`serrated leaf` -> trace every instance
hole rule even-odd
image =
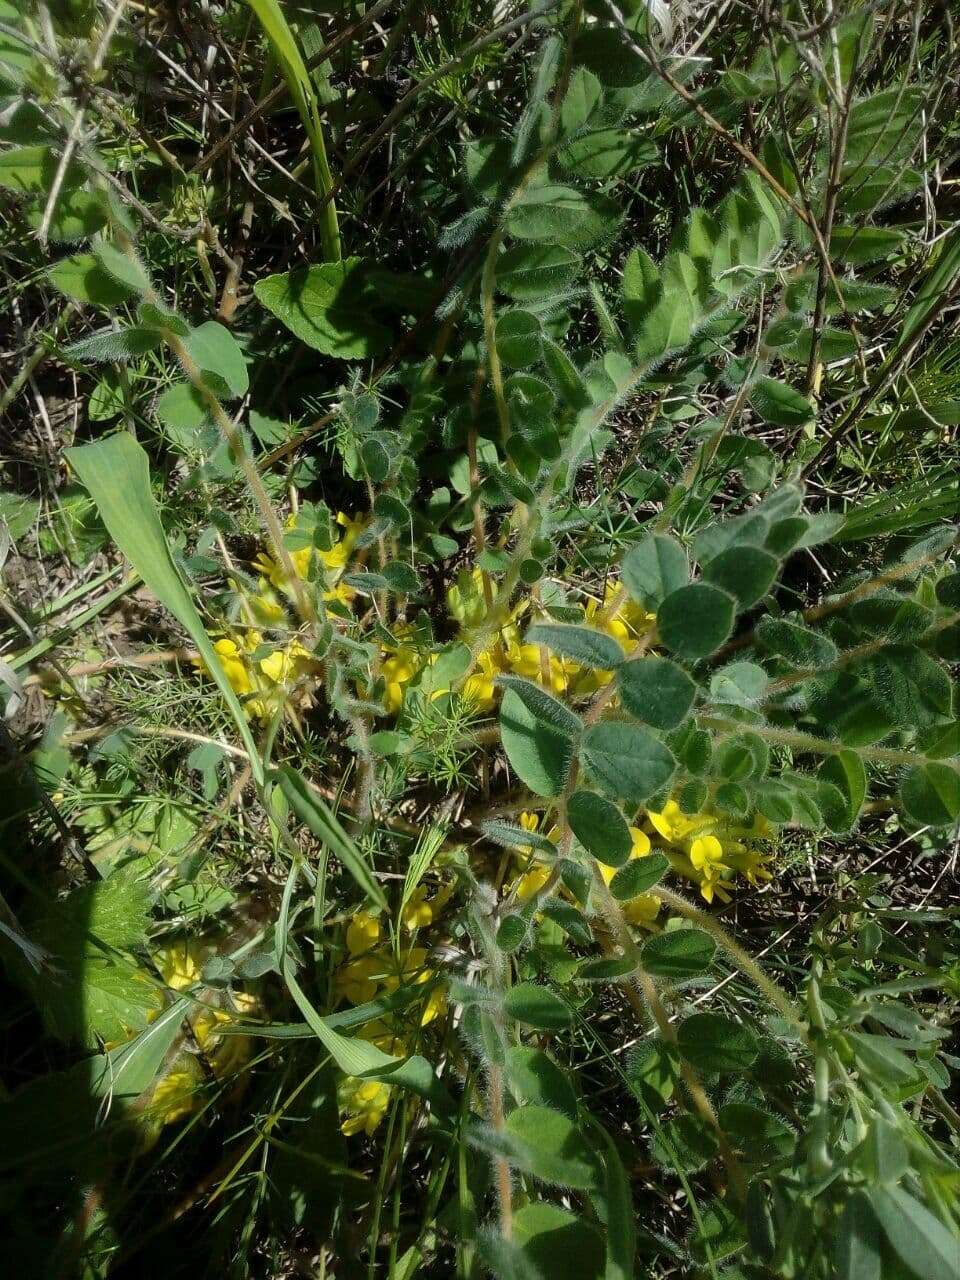
[[[707,971],[712,963],[716,952],[716,944],[708,934],[699,929],[679,929],[659,934],[647,940],[642,949],[642,963],[644,968],[654,976],[673,982],[682,981],[699,975]]]
[[[553,623],[535,623],[526,632],[525,643],[543,645],[585,667],[602,670],[614,669],[622,663],[624,656],[623,649],[612,636],[590,627]]]
[[[652,655],[624,663],[617,672],[617,679],[622,702],[628,711],[642,721],[660,730],[673,730],[685,719],[695,699],[697,686],[690,676],[671,660]]]

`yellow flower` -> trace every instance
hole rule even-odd
[[[551,876],[551,869],[542,864],[536,864],[520,876],[514,886],[513,891],[519,901],[523,904],[539,893]]]
[[[336,599],[349,605],[355,594],[349,587],[336,585],[349,560],[357,540],[364,527],[364,517],[352,518],[339,511],[335,522],[345,531],[329,550],[323,551],[311,545],[291,551],[289,555],[295,573],[300,580],[308,581],[314,560],[318,561],[325,571],[327,589],[323,595],[326,600]],[[257,598],[257,607],[269,617],[283,611],[279,602],[270,590],[290,595],[290,587],[285,568],[266,552],[262,552],[254,559],[254,565],[261,573],[261,596]],[[287,529],[296,527],[296,516],[287,519]]]
[[[651,894],[641,894],[623,903],[624,914],[631,923],[648,926],[654,922],[659,912],[660,900]],[[646,833],[635,827],[630,827],[632,845],[628,860],[646,857],[651,852],[651,842]],[[600,871],[605,883],[609,885],[618,869],[598,861]]]
[[[385,683],[384,704],[388,713],[397,714],[403,706],[405,687],[418,673],[420,669],[419,656],[415,650],[401,648],[383,662],[381,670]]]
[[[676,801],[669,800],[661,812],[647,811],[653,827],[671,847],[665,850],[675,871],[698,884],[705,901],[712,902],[715,896],[725,902],[730,900],[728,890],[733,887],[732,875],[737,871],[753,884],[773,878],[767,866],[769,855],[752,849],[747,842],[768,837],[772,829],[760,814],[748,825],[738,825],[715,813],[703,812],[690,815],[682,813]]]
[[[447,607],[449,615],[465,630],[478,626],[486,616],[486,602],[483,589],[483,574],[479,568],[463,569],[458,575],[455,582],[447,591]]]
[[[407,929],[412,930],[427,926],[433,922],[434,916],[434,905],[427,900],[427,887],[419,886],[412,894],[404,906],[401,915],[402,923]]]
[[[380,926],[379,919],[361,910],[353,918],[346,931],[346,943],[349,954],[354,957],[362,955],[367,952],[380,940]]]
[[[501,673],[494,649],[488,649],[480,652],[477,657],[477,665],[479,669],[471,674],[463,684],[463,698],[479,711],[486,712],[493,708],[498,690],[493,680]]]
[[[376,997],[383,972],[383,966],[379,957],[371,951],[350,960],[338,970],[335,981],[335,989],[339,997],[355,1005],[366,1003]]]
[[[382,1122],[389,1106],[391,1087],[381,1082],[348,1076],[338,1086],[338,1099],[342,1110],[347,1114],[341,1125],[341,1130],[347,1137],[364,1131],[370,1137]]]
[[[511,625],[503,629],[502,638],[505,644],[505,662],[508,669],[516,674],[541,684],[555,694],[562,694],[567,690],[572,676],[576,675],[582,668],[568,660],[562,660],[548,653],[545,676],[539,645],[520,643],[518,628]]]
[[[198,1104],[199,1099],[197,1091],[200,1083],[200,1067],[193,1059],[185,1058],[183,1067],[172,1071],[156,1083],[150,1096],[149,1111],[153,1119],[163,1125],[175,1123],[192,1113]]]
[[[162,979],[167,986],[176,991],[181,992],[195,985],[200,979],[203,960],[202,950],[196,941],[183,939],[158,950],[154,957]]]

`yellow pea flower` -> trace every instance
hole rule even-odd
[[[347,1114],[341,1125],[341,1130],[345,1136],[352,1136],[361,1132],[371,1136],[383,1121],[389,1106],[391,1087],[381,1082],[348,1076],[338,1086],[338,1098],[341,1110]]]

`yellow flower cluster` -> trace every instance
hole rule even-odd
[[[422,885],[408,899],[401,914],[402,931],[406,935],[395,950],[389,939],[381,943],[381,921],[363,910],[355,914],[347,928],[345,938],[348,958],[335,975],[335,990],[338,998],[359,1005],[398,990],[401,986],[433,983],[436,974],[427,964],[428,950],[415,942],[415,933],[435,922],[452,892],[449,888],[430,898]],[[385,1116],[391,1096],[391,1086],[357,1077],[346,1077],[339,1086],[339,1101],[345,1117],[341,1126],[343,1134],[373,1133]],[[359,1034],[386,1052],[402,1058],[409,1051],[400,1026],[400,1015],[395,1015],[391,1021],[379,1018],[367,1023]],[[446,997],[441,985],[433,985],[420,1008],[418,1027],[428,1026],[446,1007]]]
[[[320,667],[299,641],[295,639],[282,646],[272,647],[265,643],[260,632],[252,628],[234,637],[224,637],[214,642],[214,649],[230,684],[240,699],[248,717],[266,722],[281,708],[289,703],[297,687],[306,677],[316,675]],[[309,691],[304,689],[296,700],[298,707],[309,705]],[[208,675],[206,666],[200,658],[195,658],[193,663]]]
[[[218,1079],[229,1079],[250,1057],[250,1040],[244,1036],[219,1034],[224,1026],[259,1009],[258,999],[248,992],[233,992],[229,1008],[210,992],[203,992],[203,998],[192,1005],[186,1019],[192,1042],[200,1051],[208,1069]],[[170,1068],[154,1085],[145,1114],[149,1139],[154,1139],[162,1126],[175,1123],[197,1110],[201,1100],[200,1088],[205,1080],[204,1068],[196,1054],[185,1048],[176,1057]],[[184,940],[157,952],[154,958],[161,977],[169,989],[179,993],[193,988],[200,982],[204,955],[201,945],[195,940]]]
[[[519,902],[524,903],[540,891],[550,878],[551,869],[543,863],[535,861],[535,850],[529,848],[521,874],[511,887]],[[660,909],[660,901],[653,894],[640,894],[622,904],[626,918],[636,925],[651,926],[655,921]],[[631,826],[632,847],[629,855],[630,859],[646,857],[651,851],[651,842],[646,832]],[[523,811],[518,819],[523,830],[536,831],[539,825],[539,815]],[[609,884],[616,872],[615,868],[598,863],[604,882]],[[546,834],[548,839],[555,842],[559,835],[557,828],[551,828]]]
[[[318,571],[322,574],[325,587],[323,598],[328,603],[336,601],[348,607],[356,595],[353,589],[340,581],[366,522],[363,516],[350,517],[342,511],[337,513],[336,523],[343,532],[331,548],[325,551],[310,545],[290,552],[290,558],[297,577],[306,582]],[[285,616],[285,603],[294,597],[284,567],[266,552],[261,552],[253,563],[260,573],[260,594],[251,601],[256,616],[265,625],[275,624]],[[295,528],[296,518],[291,515],[287,522],[287,528]]]
[[[707,811],[690,815],[682,813],[677,801],[670,799],[661,812],[648,811],[648,818],[652,827],[662,838],[666,845],[664,852],[676,872],[697,884],[704,899],[711,903],[715,896],[725,903],[730,901],[729,893],[735,875],[741,875],[754,885],[773,879],[768,864],[772,855],[751,847],[753,841],[770,838],[771,826],[759,813],[750,825],[739,825],[720,815]]]
[[[515,674],[540,684],[556,695],[566,694],[583,695],[602,687],[612,679],[612,672],[587,670],[576,662],[542,651],[539,646],[523,642],[519,620],[530,604],[524,600],[513,611],[508,621],[477,656],[475,669],[463,684],[463,698],[480,712],[490,712],[495,705],[498,692],[495,680],[501,674]],[[618,599],[619,592],[608,584],[603,601],[590,600],[585,609],[586,620],[628,647],[654,623],[655,617],[631,601]],[[481,570],[464,570],[447,592],[448,612],[465,632],[481,623],[487,611]],[[413,647],[401,644],[383,663],[382,672],[386,683],[385,706],[390,713],[395,714],[402,708],[406,687],[421,671],[427,659]]]

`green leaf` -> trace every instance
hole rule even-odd
[[[506,223],[507,233],[518,239],[585,249],[613,236],[621,219],[619,207],[612,199],[596,194],[586,195],[568,186],[548,184],[543,186],[527,188],[508,213]]]
[[[599,1232],[587,1221],[556,1205],[546,1202],[531,1202],[515,1211],[513,1219],[514,1240],[521,1245],[524,1256],[536,1270],[539,1280],[569,1276],[581,1280],[602,1280],[604,1263],[604,1246]]]
[[[737,661],[728,664],[713,674],[710,681],[710,691],[712,700],[718,703],[750,708],[758,706],[763,698],[769,683],[769,677],[762,667],[753,662]]]
[[[593,792],[578,790],[571,795],[567,805],[567,818],[573,833],[586,850],[605,865],[619,868],[628,859],[632,846],[632,838],[628,826],[619,809],[609,801]]]
[[[114,279],[133,293],[142,295],[150,291],[151,285],[148,275],[138,259],[108,241],[104,241],[96,246],[95,255],[103,269]]]
[[[579,967],[576,974],[576,981],[584,983],[613,983],[621,981],[636,972],[636,961],[628,956],[610,956],[584,962]]]
[[[850,830],[854,824],[866,797],[867,785],[866,771],[860,756],[850,749],[844,749],[825,759],[818,772],[819,777],[839,790],[844,802],[843,810],[836,815],[825,813],[830,829],[837,832]]]
[[[528,311],[518,309],[505,312],[496,322],[496,345],[499,356],[503,364],[511,368],[526,368],[535,364],[541,359],[541,325],[537,316]]]
[[[563,168],[579,177],[602,179],[620,176],[655,162],[659,153],[654,143],[635,129],[604,128],[591,131],[570,141],[558,152],[557,159]]]
[[[956,1280],[958,1272],[958,1244],[956,1236],[922,1204],[900,1186],[887,1189],[870,1188],[867,1192],[871,1205],[889,1244],[902,1263],[920,1280]]]
[[[571,739],[579,737],[583,727],[582,722],[579,717],[551,694],[534,682],[521,677],[510,675],[497,676],[495,682],[498,686],[511,691],[524,705],[529,712],[536,717],[539,722]]]
[[[712,963],[716,952],[716,944],[710,936],[701,930],[684,928],[662,933],[647,940],[642,949],[642,963],[644,968],[654,976],[673,982],[682,981],[699,975],[707,971]]]
[[[650,611],[657,611],[667,596],[686,585],[689,578],[689,568],[685,551],[674,538],[665,534],[652,534],[627,552],[621,567],[623,582],[630,596]]]
[[[71,360],[101,362],[116,361],[123,362],[153,350],[161,343],[161,336],[156,330],[136,327],[127,327],[119,330],[102,330],[65,348],[64,355]]]
[[[710,1073],[741,1072],[748,1069],[758,1054],[758,1045],[752,1032],[744,1026],[720,1014],[702,1013],[689,1016],[678,1027],[678,1046],[682,1055],[696,1068]]]
[[[568,1076],[544,1050],[526,1046],[514,1046],[507,1050],[505,1061],[505,1075],[511,1090],[518,1101],[549,1107],[566,1115],[572,1120],[576,1120],[577,1110],[576,1096]]]
[[[861,673],[867,679],[884,709],[895,722],[904,727],[925,727],[949,715],[952,703],[952,685],[948,674],[936,660],[915,647],[904,645],[888,645],[885,649],[863,663]]]
[[[14,543],[25,536],[33,526],[40,509],[40,501],[7,489],[0,489],[0,520]]]
[[[813,408],[808,398],[781,381],[762,375],[751,387],[747,398],[766,423],[782,426],[801,426],[813,417]]]
[[[520,915],[512,914],[504,917],[500,923],[496,936],[496,945],[504,952],[511,953],[517,950],[526,940],[529,930],[529,922]]]
[[[614,898],[619,901],[629,901],[656,886],[662,879],[669,867],[668,859],[662,853],[654,852],[644,856],[632,858],[616,872],[610,883],[610,890]]]
[[[378,909],[385,910],[389,907],[386,898],[363,854],[352,839],[341,826],[336,816],[320,795],[308,785],[302,776],[290,766],[284,766],[277,772],[281,791],[295,814],[325,846],[336,856],[366,895],[370,903]]]
[[[46,194],[51,188],[59,163],[59,157],[52,148],[45,146],[27,146],[0,153],[0,188],[23,194]],[[65,191],[75,187],[83,180],[83,170],[75,160],[68,168],[64,184]]]
[[[204,424],[212,423],[206,406],[198,391],[189,382],[180,381],[172,384],[158,399],[156,405],[157,416],[168,430],[174,443],[180,448],[199,447],[200,443],[199,433]]]
[[[47,271],[48,278],[57,290],[68,297],[85,304],[97,305],[111,308],[120,306],[133,295],[131,290],[106,271],[94,254],[86,253],[62,259]]]
[[[249,756],[254,781],[262,786],[264,774],[260,755],[243,710],[170,553],[151,488],[148,455],[129,433],[123,431],[98,442],[66,450],[66,457],[82,484],[87,488],[111,537],[162,605],[169,609],[188,633],[229,708]]]
[[[246,364],[241,350],[233,334],[224,326],[216,321],[209,321],[190,331],[184,342],[184,346],[218,396],[226,398],[243,396],[250,386]]]
[[[698,582],[680,588],[667,596],[657,613],[657,630],[662,643],[686,661],[696,661],[715,652],[732,633],[735,613],[734,597],[710,583]]]
[[[834,1249],[834,1255],[837,1280],[882,1280],[882,1262],[880,1229],[868,1198],[863,1191],[854,1191],[847,1200],[840,1222]]]
[[[960,773],[948,765],[930,762],[911,769],[901,784],[901,802],[908,815],[922,825],[943,826],[953,822],[960,814]]]
[[[508,1148],[510,1161],[525,1172],[547,1183],[583,1190],[597,1190],[600,1184],[600,1172],[596,1157],[578,1125],[565,1114],[544,1106],[528,1105],[515,1109],[506,1120],[505,1135],[513,1140]]]
[[[790,618],[765,616],[757,623],[756,634],[760,647],[767,652],[778,656],[798,668],[824,668],[833,665],[838,656],[837,646],[829,638]]]
[[[590,627],[551,623],[537,623],[528,628],[524,643],[544,645],[560,655],[588,668],[603,670],[614,669],[622,663],[624,656],[621,646],[612,636]]]
[[[557,1031],[566,1028],[573,1020],[573,1013],[566,1003],[549,988],[530,982],[522,982],[511,987],[504,998],[504,1010],[507,1016],[541,1031]]]
[[[522,244],[507,251],[498,258],[496,265],[496,287],[518,302],[534,302],[553,297],[571,286],[583,267],[579,256],[563,245]]]
[[[579,66],[572,73],[566,93],[561,104],[560,115],[562,130],[567,134],[573,134],[584,127],[602,106],[603,94],[602,86],[596,76],[586,68]]]
[[[648,656],[622,664],[618,671],[617,678],[623,705],[632,715],[658,729],[669,730],[676,728],[685,718],[694,702],[697,686],[690,676],[671,660],[655,656]]]
[[[371,317],[372,300],[366,287],[363,259],[349,258],[341,262],[296,269],[286,273],[269,276],[257,282],[254,287],[255,297],[298,338],[312,348],[339,359],[361,359],[381,353],[389,345],[390,331]]]
[[[604,1280],[634,1280],[637,1237],[633,1197],[630,1183],[616,1146],[609,1134],[599,1125],[595,1125],[601,1136],[603,1145],[604,1179],[604,1197],[606,1208],[607,1242]]]
[[[867,226],[857,227],[834,226],[830,243],[830,255],[835,261],[853,266],[866,264],[887,257],[902,247],[905,233],[896,229]]]
[[[517,693],[508,688],[501,703],[500,716],[501,740],[509,762],[519,778],[537,795],[546,796],[558,795],[562,791],[573,755],[573,744],[570,736],[558,730],[529,709]]]
[[[521,849],[539,849],[554,855],[556,854],[556,845],[545,836],[536,831],[532,831],[497,820],[486,820],[481,828],[486,837],[499,845]]]
[[[703,569],[704,579],[735,597],[740,611],[748,608],[763,598],[775,581],[780,567],[779,559],[768,552],[749,545],[733,546],[712,559]]]
[[[575,410],[584,409],[590,402],[590,395],[584,379],[574,363],[558,345],[544,336],[541,340],[541,351],[548,376],[552,385],[565,404]]]
[[[676,762],[672,754],[662,742],[644,729],[622,722],[610,721],[591,726],[584,735],[582,757],[587,770],[609,796],[639,804],[666,786],[675,772]]]

